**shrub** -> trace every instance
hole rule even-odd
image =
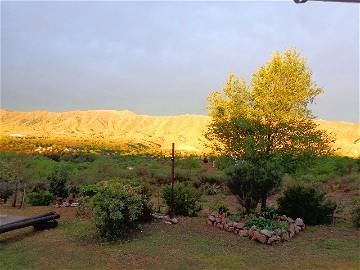
[[[286,228],[288,227],[288,223],[286,221],[280,222],[278,223],[271,220],[260,217],[261,218],[252,219],[245,222],[245,226],[249,228],[253,227],[251,226],[257,226],[255,227],[261,230],[264,229],[270,230],[274,230],[278,228]]]
[[[49,190],[54,196],[59,197],[65,198],[67,197],[69,193],[67,185],[67,181],[69,180],[69,174],[66,169],[67,168],[60,166],[62,167],[57,167],[48,178],[49,184]]]
[[[174,184],[174,196],[172,213],[169,213],[175,215],[194,216],[201,210],[201,206],[199,203],[201,198],[201,194],[197,190],[182,183],[178,182]],[[169,207],[171,203],[171,185],[166,185],[163,189],[163,198]]]
[[[266,207],[263,209],[261,209],[260,216],[265,218],[266,219],[274,219],[276,217],[277,213],[276,209],[272,207]]]
[[[192,170],[190,169],[182,169],[176,168],[175,173],[175,180],[180,182],[184,182],[191,181],[195,180],[195,176],[192,174]]]
[[[278,203],[279,207],[278,210],[280,214],[284,214],[293,218],[299,217],[303,219],[305,223],[311,225],[328,223],[336,207],[336,203],[334,201],[326,199],[326,193],[318,190],[312,187],[308,187],[301,185],[297,185],[290,187],[286,190],[281,198],[279,198]]]
[[[92,199],[92,208],[97,230],[101,237],[111,240],[125,237],[134,230],[138,229],[141,222],[145,221],[151,217],[150,194],[147,188],[138,181],[115,180],[99,182],[99,188],[96,194]]]
[[[354,199],[354,205],[351,212],[352,221],[355,227],[360,227],[360,199],[356,199],[355,201]]]
[[[12,183],[9,182],[4,180],[0,179],[0,198],[4,200],[4,203],[6,203],[8,199],[13,193],[13,187]]]
[[[209,208],[211,210],[209,211],[220,213],[227,213],[229,209],[228,208],[224,202],[224,196],[220,194],[217,194],[214,199]]]
[[[99,188],[97,184],[92,184],[88,185],[81,186],[79,190],[80,196],[85,197],[85,196],[92,197],[97,193]]]
[[[200,178],[202,182],[210,184],[221,184],[224,182],[225,176],[223,172],[221,171],[207,171],[200,174],[199,177]]]
[[[196,159],[192,158],[186,158],[182,159],[176,159],[175,162],[175,166],[182,169],[196,169],[200,168],[200,161]]]
[[[50,204],[52,202],[53,198],[52,194],[46,191],[42,191],[38,192],[32,192],[28,194],[28,199],[31,205],[34,206],[46,206]]]
[[[152,179],[151,183],[161,185],[169,182],[170,176],[170,171],[166,171],[162,168],[153,168],[151,169],[150,170],[150,176]]]

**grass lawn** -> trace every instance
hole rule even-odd
[[[181,218],[178,225],[167,225],[158,221],[145,225],[142,232],[137,234],[130,241],[106,243],[96,238],[94,225],[87,220],[81,220],[76,217],[74,209],[54,209],[50,207],[28,207],[24,209],[0,208],[0,214],[7,213],[22,216],[30,216],[52,210],[58,211],[61,215],[58,228],[42,231],[34,231],[28,228],[6,233],[0,235],[0,269],[44,269],[48,270],[53,269],[271,269],[360,269],[359,230],[352,228],[350,224],[339,222],[334,226],[308,226],[304,232],[290,241],[274,246],[266,246],[227,232],[221,231],[207,225],[205,217],[187,218]]]

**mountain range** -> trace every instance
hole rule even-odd
[[[1,109],[0,114],[1,127],[0,132],[0,136],[25,137],[39,137],[63,139],[80,139],[84,138],[88,139],[120,141],[121,142],[130,141],[147,145],[156,145],[162,149],[169,149],[174,141],[178,151],[201,153],[206,151],[204,144],[205,139],[203,135],[210,120],[209,116],[192,114],[169,116],[158,116],[142,115],[126,110],[100,110],[57,112],[40,111],[24,112],[19,112]],[[348,156],[359,156],[360,152],[360,123],[355,123],[338,121],[316,120],[320,128],[332,133],[336,136],[335,147],[338,153]]]

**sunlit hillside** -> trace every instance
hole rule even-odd
[[[79,139],[110,140],[122,142],[129,141],[151,145],[156,145],[162,149],[168,149],[175,141],[177,150],[187,152],[196,152],[201,153],[206,151],[204,144],[204,139],[203,134],[210,119],[208,116],[198,115],[158,116],[139,115],[129,111],[102,110],[59,112],[36,111],[30,112],[15,112],[7,110],[1,110],[1,135],[15,137],[39,137],[73,139]],[[360,128],[359,124],[347,122],[338,122],[318,120],[320,127],[336,135],[336,141],[335,146],[340,154],[351,156],[358,156],[360,152],[359,148]]]

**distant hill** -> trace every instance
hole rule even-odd
[[[148,145],[154,144],[164,149],[168,149],[175,141],[177,150],[188,152],[196,152],[200,153],[206,151],[203,144],[204,140],[203,134],[210,119],[208,116],[200,115],[155,116],[143,115],[139,115],[126,110],[119,111],[111,110],[101,110],[58,112],[37,111],[27,112],[18,112],[1,109],[0,112],[1,128],[0,133],[3,136],[24,137],[35,136],[41,137],[70,139],[75,138],[79,139],[83,138],[92,139],[107,139],[120,142],[131,141]],[[321,128],[326,130],[335,134],[337,139],[335,146],[341,154],[349,156],[359,156],[360,152],[360,124],[345,122],[338,122],[321,120],[317,120]]]

